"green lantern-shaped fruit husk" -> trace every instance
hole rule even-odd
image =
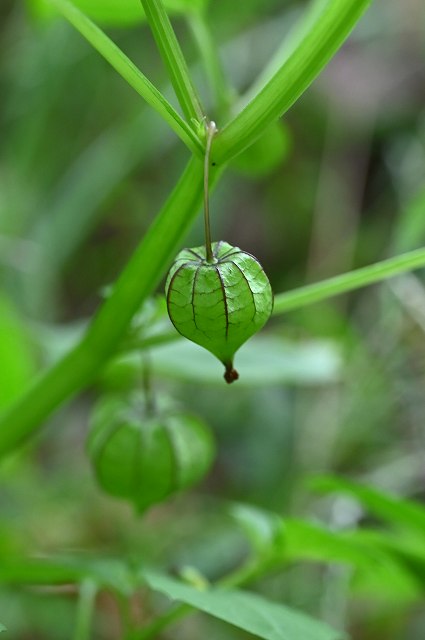
[[[204,423],[192,415],[179,411],[174,408],[162,408],[155,416],[147,406],[144,397],[138,394],[134,394],[128,398],[105,397],[98,404],[93,412],[87,446],[89,456],[92,462],[97,479],[101,487],[111,495],[131,501],[140,512],[199,481],[207,472],[213,460],[214,450],[212,435]]]
[[[234,355],[241,345],[264,326],[271,314],[273,306],[273,295],[269,281],[261,265],[255,257],[248,253],[223,241],[212,243],[212,260],[207,261],[205,246],[181,250],[170,269],[166,282],[166,292],[168,313],[172,322],[179,333],[213,353],[225,366],[225,379],[229,384],[239,377],[233,366]]]

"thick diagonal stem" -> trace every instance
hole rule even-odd
[[[114,286],[111,296],[105,301],[94,318],[81,342],[62,359],[40,375],[31,386],[0,418],[0,455],[11,451],[41,426],[46,417],[64,402],[92,382],[99,370],[116,350],[120,340],[124,334],[132,317],[142,303],[158,284],[200,208],[202,203],[203,185],[203,164],[197,159],[193,158],[167,202],[151,226],[138,248]]]

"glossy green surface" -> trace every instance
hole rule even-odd
[[[265,325],[271,314],[273,306],[273,295],[269,281],[260,264],[253,256],[225,242],[221,241],[213,244],[213,262],[207,263],[205,255],[205,246],[181,250],[169,272],[166,283],[167,306],[170,318],[176,328],[183,336],[204,347],[216,356],[228,370],[232,367],[233,357],[238,348]]]

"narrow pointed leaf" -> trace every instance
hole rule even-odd
[[[416,502],[393,495],[379,490],[367,485],[354,482],[341,478],[329,476],[315,478],[312,484],[315,489],[326,493],[335,492],[345,493],[355,498],[369,511],[386,521],[420,536],[425,536],[425,507]]]
[[[163,574],[150,571],[145,571],[143,576],[149,586],[173,599],[179,600],[191,606],[265,640],[340,640],[346,635],[336,631],[326,625],[284,605],[269,601],[253,593],[240,590],[229,590],[214,588],[200,591],[193,587],[177,581]]]

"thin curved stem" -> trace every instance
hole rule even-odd
[[[273,315],[280,315],[320,301],[380,282],[406,272],[425,267],[425,249],[422,248],[381,261],[368,266],[309,285],[275,296]]]

